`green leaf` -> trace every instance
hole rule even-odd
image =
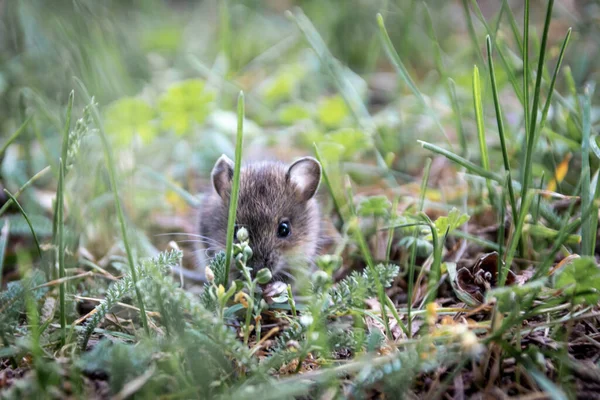
[[[342,123],[349,115],[349,110],[344,100],[341,96],[337,95],[325,99],[319,104],[318,111],[318,117],[320,122],[325,126],[331,128],[339,127]]]
[[[388,215],[391,207],[391,203],[386,196],[380,195],[378,196],[374,196],[368,197],[364,199],[359,203],[357,211],[358,215],[365,216],[384,217]]]
[[[204,82],[198,79],[193,79],[180,82],[170,87],[166,93],[161,98],[159,102],[159,109],[162,119],[161,124],[164,129],[172,129],[177,135],[182,135],[190,131],[194,124],[202,124],[208,115],[214,98],[214,94],[206,90]]]
[[[105,129],[107,133],[113,137],[116,144],[123,146],[129,145],[135,135],[139,135],[144,143],[148,143],[155,137],[157,132],[153,120],[156,114],[152,107],[144,101],[140,99],[129,97],[125,97],[114,102],[109,106],[105,112]]]
[[[589,305],[595,305],[600,299],[600,270],[593,257],[582,257],[575,260],[561,269],[557,274],[555,280],[555,288],[559,289],[563,289],[566,296],[574,296],[573,302],[578,303],[585,303]]]
[[[525,299],[535,295],[543,289],[546,282],[546,279],[537,279],[528,282],[522,285],[513,285],[494,288],[486,293],[486,302],[490,302],[494,297],[497,302],[498,310],[503,313],[507,313],[515,310],[515,304],[525,304]]]
[[[347,128],[349,129],[341,129],[328,134],[325,137],[325,141],[341,145],[344,149],[341,157],[346,160],[351,159],[372,146],[368,136],[362,130],[353,129]],[[319,146],[321,148],[320,143]]]
[[[305,75],[305,69],[298,65],[291,66],[287,66],[281,69],[274,78],[270,79],[266,84],[263,92],[266,102],[271,104],[280,102],[283,100],[290,98],[294,90]]]
[[[452,208],[448,215],[439,217],[435,222],[435,226],[438,233],[441,236],[451,232],[459,227],[469,220],[470,216],[467,214],[463,214],[456,208]],[[425,238],[428,240],[431,240],[433,236],[429,235]]]
[[[280,108],[278,115],[279,121],[283,124],[288,125],[292,125],[298,121],[309,119],[311,118],[312,114],[311,110],[307,107],[301,104],[287,104]]]

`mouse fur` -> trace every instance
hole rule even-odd
[[[321,229],[321,217],[318,203],[315,197],[321,178],[321,167],[318,161],[311,157],[304,157],[289,165],[276,161],[255,162],[242,166],[240,173],[240,183],[236,221],[236,227],[245,227],[249,233],[250,246],[254,254],[248,262],[254,273],[263,267],[272,271],[274,281],[290,281],[299,272],[308,273],[318,252],[322,234]],[[209,258],[225,248],[228,215],[234,168],[234,162],[223,154],[216,162],[211,174],[212,190],[204,196],[199,212],[199,233],[203,239],[203,249],[199,252],[201,265],[206,265]],[[291,230],[289,236],[285,237],[278,236],[278,229],[281,222],[286,222]]]

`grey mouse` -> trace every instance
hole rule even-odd
[[[292,281],[298,272],[307,274],[318,252],[321,235],[321,217],[318,203],[315,197],[321,178],[321,164],[313,157],[304,157],[289,165],[280,162],[268,161],[250,163],[241,167],[236,224],[236,230],[243,226],[248,230],[253,255],[249,261],[254,273],[263,267],[271,270],[274,281]],[[217,161],[212,171],[212,190],[204,196],[199,212],[199,230],[202,248],[197,251],[202,274],[210,257],[225,248],[229,205],[234,169],[234,162],[223,154]]]

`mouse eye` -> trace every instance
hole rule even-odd
[[[291,229],[290,224],[288,221],[284,221],[279,224],[277,231],[277,236],[281,238],[283,238],[288,237],[291,233]]]

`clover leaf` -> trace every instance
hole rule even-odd
[[[214,94],[205,89],[204,81],[197,79],[183,81],[171,86],[161,98],[159,102],[159,110],[161,114],[163,129],[172,129],[177,135],[182,135],[188,132],[194,125],[203,123],[208,115],[214,98]]]
[[[463,214],[456,208],[452,208],[452,209],[447,216],[442,216],[437,219],[434,224],[436,228],[438,235],[441,236],[451,232],[459,227],[469,220],[470,216],[467,214]],[[427,240],[431,240],[432,238],[431,234],[426,237]]]
[[[593,257],[582,257],[575,260],[561,269],[557,274],[555,280],[555,288],[564,290],[565,295],[570,297],[574,296],[574,302],[578,304],[583,303],[590,305],[596,304],[600,299],[600,270]]]
[[[380,195],[365,198],[359,203],[357,211],[358,215],[363,216],[385,217],[385,216],[389,215],[389,211],[391,208],[391,203],[386,196]]]

